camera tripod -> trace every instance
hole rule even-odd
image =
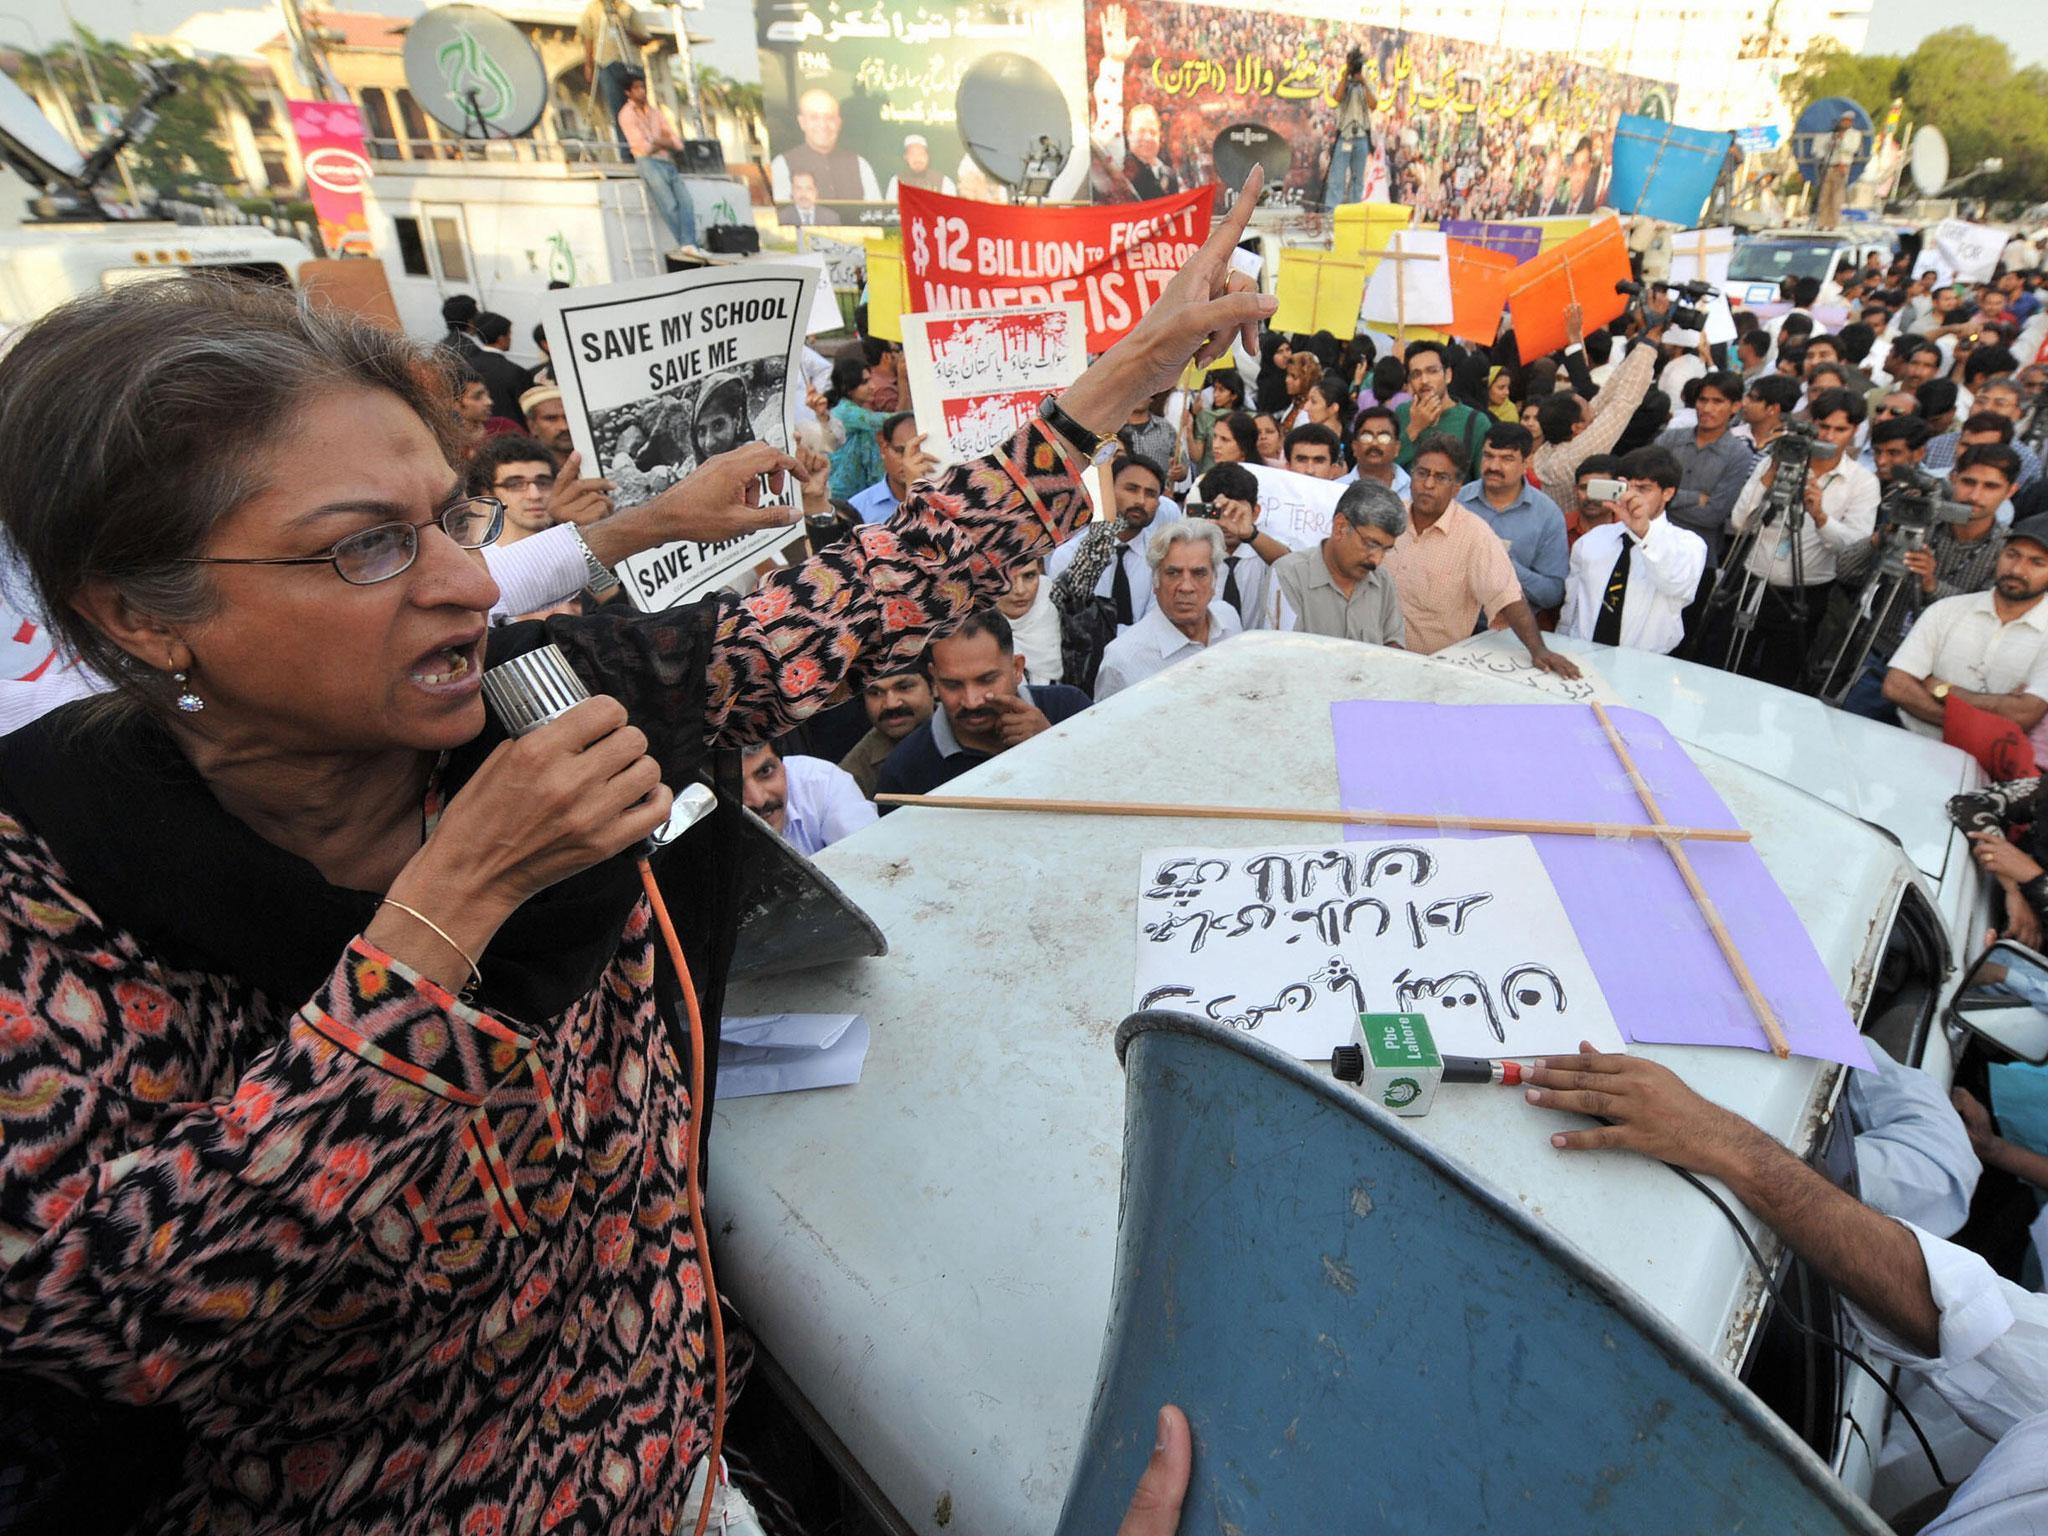
[[[1919,578],[1909,570],[1879,568],[1865,585],[1858,600],[1857,615],[1831,657],[1812,674],[1815,694],[1831,706],[1839,707],[1862,674],[1877,638],[1888,630],[1896,609]],[[1844,670],[1843,662],[1853,650],[1854,658]]]
[[[1772,487],[1755,521],[1735,540],[1720,568],[1702,620],[1702,636],[1713,636],[1717,622],[1726,615],[1730,629],[1719,667],[1740,674],[1769,584],[1768,575],[1748,570],[1750,554],[1767,531],[1782,529],[1789,541],[1791,569],[1790,603],[1792,620],[1803,628],[1807,617],[1807,596],[1804,581],[1802,536],[1806,519],[1805,496],[1810,461],[1803,457],[1793,462],[1777,461]]]

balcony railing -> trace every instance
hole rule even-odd
[[[552,164],[628,172],[631,168],[623,159],[617,142],[591,139],[536,139],[532,138],[459,140],[442,138],[371,138],[364,141],[369,158],[380,166],[410,163],[427,164]]]

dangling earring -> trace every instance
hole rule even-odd
[[[205,710],[205,700],[190,687],[187,673],[181,670],[171,672],[172,681],[181,689],[175,700],[176,706],[179,710],[188,713],[195,713]]]

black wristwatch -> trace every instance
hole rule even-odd
[[[1085,456],[1098,463],[1105,457],[1105,446],[1114,447],[1114,438],[1107,439],[1082,427],[1059,405],[1055,396],[1048,394],[1042,399],[1038,411],[1040,418],[1052,429]]]

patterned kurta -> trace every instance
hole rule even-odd
[[[155,1524],[173,1530],[371,1532],[667,1531],[677,1527],[691,1467],[708,1442],[712,1398],[705,1288],[688,1221],[683,1152],[693,1127],[687,1075],[654,1015],[654,926],[642,901],[597,987],[539,1028],[524,1032],[474,1010],[358,936],[311,997],[267,998],[238,977],[172,969],[99,915],[32,831],[0,812],[0,1367],[37,1372],[91,1398],[176,1405],[191,1435],[183,1485],[166,1491]],[[903,670],[931,628],[999,596],[1012,562],[1045,552],[1087,514],[1069,463],[1034,424],[1000,454],[949,473],[891,519],[721,610],[698,702],[713,741],[771,735],[812,711],[857,670]],[[661,655],[675,624],[622,618],[623,641]],[[659,694],[625,703],[660,716]]]

